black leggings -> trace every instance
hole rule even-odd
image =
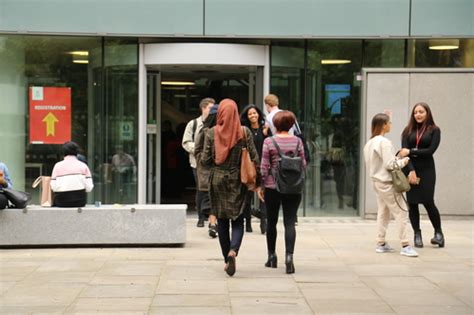
[[[435,231],[441,232],[441,221],[439,212],[433,200],[429,202],[423,204],[427,211],[430,220]],[[413,204],[411,202],[409,205],[409,216],[412,227],[414,231],[420,231],[420,222],[419,205],[416,203]]]
[[[275,252],[277,233],[277,225],[280,205],[282,205],[283,211],[283,216],[285,231],[285,245],[287,254],[293,254],[295,245],[296,235],[295,223],[297,219],[297,211],[302,198],[301,194],[282,194],[274,189],[265,188],[265,201],[267,212],[267,229],[266,233],[267,245],[267,249],[270,254]]]

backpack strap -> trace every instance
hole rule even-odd
[[[273,135],[271,138],[271,139],[274,145],[277,150],[278,153],[281,159],[282,156],[282,153],[280,148],[276,141],[275,140]]]
[[[275,140],[273,136],[272,135],[271,139],[281,159],[282,155],[283,155],[279,146]],[[295,155],[296,157],[299,154],[300,150],[300,141],[297,141],[297,143]]]
[[[193,118],[193,122],[192,137],[194,143],[195,140],[195,134],[197,127],[197,118],[195,118],[194,120]]]

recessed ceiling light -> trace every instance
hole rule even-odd
[[[88,60],[73,60],[73,63],[82,64],[87,64],[89,63]]]
[[[187,81],[163,81],[162,80],[161,85],[169,85],[182,86],[186,86],[195,85],[195,82]]]
[[[321,59],[321,64],[347,64],[351,63],[351,60],[343,59],[323,59],[322,61]]]
[[[79,56],[88,56],[89,54],[89,52],[87,51],[73,51],[69,52],[69,54]]]
[[[440,40],[429,40],[429,49],[432,50],[451,50],[458,49],[459,47],[459,40],[457,39],[442,39]]]

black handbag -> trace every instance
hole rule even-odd
[[[9,188],[3,188],[0,190],[15,207],[15,208],[19,208],[22,209],[26,207],[28,203],[31,198],[31,194],[25,192],[19,191]]]
[[[262,214],[261,209],[252,207],[250,211],[253,216],[259,219],[263,218],[262,217]]]

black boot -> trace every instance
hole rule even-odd
[[[444,236],[441,230],[437,231],[436,230],[434,236],[431,240],[431,244],[436,245],[438,245],[440,248],[445,246],[445,243]]]
[[[248,218],[246,220],[246,232],[250,232],[249,233],[253,232],[253,230],[251,224],[251,220],[252,219]]]
[[[265,262],[265,267],[276,268],[277,268],[277,257],[275,253],[269,253],[268,255],[268,259],[266,263]]]
[[[287,253],[286,256],[285,262],[286,266],[286,273],[289,274],[295,273],[295,269],[293,261],[293,254],[291,254]]]
[[[423,248],[423,246],[422,235],[421,230],[417,230],[419,231],[414,231],[414,246],[418,248]]]

